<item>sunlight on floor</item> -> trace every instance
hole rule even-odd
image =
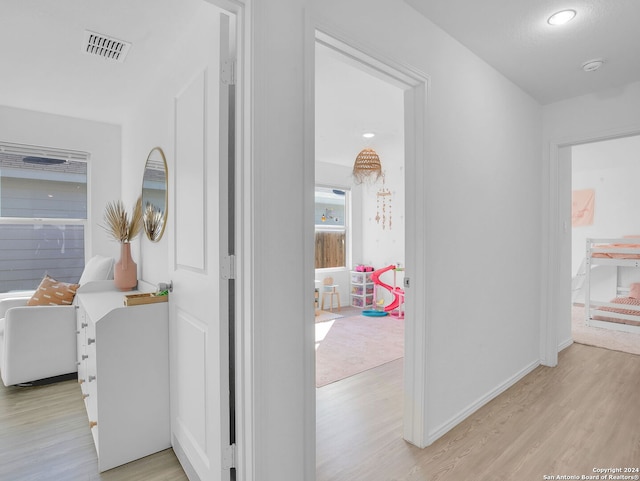
[[[315,349],[317,350],[320,344],[324,339],[328,333],[332,326],[335,321],[335,319],[323,322],[319,322],[315,324]]]

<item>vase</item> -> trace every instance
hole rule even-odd
[[[114,283],[116,288],[122,291],[129,291],[133,289],[137,286],[137,265],[133,260],[131,254],[131,244],[128,242],[123,242],[121,245],[120,259],[115,263],[114,270]]]

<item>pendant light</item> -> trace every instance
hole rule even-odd
[[[380,160],[378,155],[372,148],[364,148],[358,155],[354,163],[352,175],[356,184],[361,184],[365,182],[375,183],[383,175]]]

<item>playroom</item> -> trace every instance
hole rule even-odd
[[[404,355],[404,269],[405,263],[404,120],[403,90],[379,74],[375,74],[364,65],[319,42],[316,47],[316,82],[315,257],[316,387],[321,388],[394,361],[399,362]]]

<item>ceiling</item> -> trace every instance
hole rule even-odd
[[[197,0],[32,0],[26,1],[0,0],[0,55],[2,70],[0,77],[0,105],[10,106],[120,124],[157,82],[158,78],[170,78],[175,72],[166,59],[177,56],[181,40],[199,14],[204,2]],[[89,55],[81,50],[86,29],[133,44],[125,61],[120,63]]]
[[[180,52],[180,40],[200,16],[204,4],[202,0],[34,0],[26,1],[0,0],[0,58],[3,64],[0,79],[0,104],[122,124],[130,110],[160,77],[167,78],[177,72],[178,68],[168,68],[168,57],[188,57],[188,53]],[[615,88],[640,79],[640,64],[637,51],[640,40],[640,0],[404,0],[496,68],[543,104],[604,89]],[[125,62],[117,63],[90,56],[80,51],[85,29],[132,42],[132,47]],[[549,14],[565,7],[577,9],[578,16],[564,27],[551,27],[545,22]],[[604,66],[597,71],[586,73],[581,69],[582,62],[599,57],[605,58]]]
[[[356,156],[365,147],[373,148],[379,155],[385,166],[389,163],[403,163],[404,129],[404,109],[403,90],[381,77],[372,75],[364,65],[343,55],[328,47],[316,43],[315,125],[316,129],[315,143],[316,161],[324,162],[352,167]],[[369,140],[362,137],[363,133],[374,133],[375,137]]]
[[[404,0],[409,4],[527,92],[542,104],[546,104],[572,97],[618,87],[640,80],[640,58],[639,54],[640,36],[640,0]],[[564,26],[552,26],[547,23],[547,17],[562,9],[573,9],[577,11],[576,17]],[[596,58],[604,58],[604,64],[598,71],[588,72],[582,70],[583,63]]]

